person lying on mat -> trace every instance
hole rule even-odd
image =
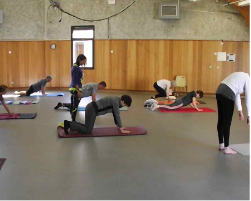
[[[4,99],[3,96],[3,95],[7,93],[8,87],[5,85],[0,85],[0,100],[8,113],[10,116],[14,114],[10,113],[10,111],[6,104]]]
[[[172,103],[168,105],[159,105],[159,104],[156,100],[152,100],[152,101],[156,101],[152,104],[151,109],[153,111],[157,109],[158,108],[162,108],[168,110],[176,110],[182,107],[184,107],[190,104],[190,106],[197,110],[198,111],[203,111],[203,110],[198,108],[196,102],[196,98],[202,98],[203,96],[203,92],[199,90],[197,91],[192,91],[190,92],[184,97],[183,98],[172,101]]]
[[[92,96],[92,101],[96,101],[96,94],[98,90],[102,90],[106,88],[106,83],[103,81],[98,84],[96,83],[88,83],[82,86],[82,92],[81,90],[82,98]],[[54,109],[57,109],[61,107],[65,107],[70,109],[70,105],[72,104],[68,103],[62,103],[60,101]]]
[[[21,92],[15,91],[14,93],[15,95],[30,96],[32,93],[41,91],[43,95],[45,95],[45,91],[46,85],[47,83],[52,81],[52,76],[49,75],[45,78],[40,80],[36,83],[30,86],[28,90],[25,92]]]
[[[129,133],[129,131],[125,130],[126,129],[122,127],[122,123],[120,117],[120,112],[119,108],[126,106],[130,108],[132,101],[131,97],[127,95],[123,95],[121,98],[117,97],[106,97],[99,100],[95,102],[95,101],[92,102],[87,105],[85,112],[85,124],[82,124],[78,122],[72,121],[72,122],[65,120],[64,123],[64,128],[65,134],[69,134],[69,130],[75,132],[73,131],[78,132],[82,134],[91,134],[94,126],[95,121],[97,116],[104,115],[107,113],[112,113],[114,118],[115,123],[118,127],[119,130],[123,133]]]
[[[155,88],[158,93],[157,95],[150,97],[153,99],[155,99],[161,97],[166,97],[167,100],[169,97],[169,90],[176,86],[176,82],[174,81],[170,81],[165,79],[161,79],[163,80],[160,80],[154,83],[153,87]]]

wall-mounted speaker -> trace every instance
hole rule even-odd
[[[170,0],[166,2],[161,2],[159,5],[159,19],[179,19],[179,0]]]

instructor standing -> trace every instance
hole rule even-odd
[[[75,121],[77,112],[77,109],[82,97],[81,91],[82,91],[83,75],[83,73],[80,67],[81,66],[86,64],[86,57],[82,54],[80,54],[77,58],[75,63],[74,64],[71,69],[71,82],[70,87],[71,99],[70,114],[71,112],[72,121]]]
[[[244,119],[241,102],[241,94],[245,92],[245,99],[247,110],[247,123],[249,126],[250,108],[250,78],[248,74],[243,72],[235,72],[230,75],[225,79],[221,83],[218,88],[216,92],[216,96],[218,109],[218,124],[217,126],[219,142],[219,150],[224,150],[224,154],[236,154],[237,152],[233,150],[229,147],[229,142],[230,130],[234,108],[234,103],[236,104],[238,111],[239,119],[243,121]]]

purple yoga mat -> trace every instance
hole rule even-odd
[[[3,165],[6,160],[6,158],[0,158],[0,171]]]
[[[84,137],[99,137],[116,136],[125,136],[140,135],[144,135],[148,132],[142,127],[126,127],[125,129],[130,131],[130,133],[129,134],[125,134],[121,133],[117,127],[96,128],[94,128],[92,134],[85,134],[85,135],[75,132],[70,132],[69,135],[66,135],[64,131],[64,128],[59,126],[58,129],[58,133],[59,137],[66,138]]]
[[[11,116],[7,113],[3,113],[5,114],[0,114],[0,120],[14,119],[18,119],[20,116],[20,114],[15,114]]]

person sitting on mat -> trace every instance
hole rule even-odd
[[[176,86],[176,82],[174,81],[170,81],[165,79],[161,79],[163,80],[160,80],[154,83],[153,87],[155,88],[158,93],[158,94],[153,97],[150,98],[155,99],[161,97],[166,97],[167,100],[169,97],[169,90]]]
[[[119,108],[126,106],[130,108],[132,101],[131,97],[127,95],[123,95],[121,98],[117,97],[106,97],[99,100],[95,102],[95,101],[92,102],[87,105],[85,112],[85,124],[82,124],[78,122],[72,121],[72,122],[65,120],[64,123],[64,128],[65,134],[69,134],[69,130],[75,132],[73,131],[78,132],[82,134],[91,134],[94,126],[95,121],[97,116],[104,115],[107,113],[113,113],[114,120],[116,125],[117,125],[119,130],[123,133],[129,133],[129,131],[125,130],[126,129],[122,127],[122,123],[120,117],[120,112]]]
[[[10,113],[10,111],[6,104],[4,99],[3,96],[3,95],[7,93],[7,91],[8,87],[5,85],[0,85],[0,100],[8,113],[10,116],[14,114]]]
[[[40,80],[36,83],[30,86],[28,90],[26,92],[24,91],[25,92],[20,91],[22,92],[15,91],[14,94],[17,95],[25,96],[29,96],[33,93],[41,91],[43,95],[45,95],[45,91],[46,85],[47,83],[52,81],[52,76],[49,75],[45,78]]]
[[[102,90],[106,88],[106,83],[103,81],[98,84],[96,83],[88,83],[82,86],[82,90],[81,95],[82,93],[82,98],[92,96],[92,101],[96,101],[96,94],[98,90]],[[71,104],[69,103],[62,103],[60,101],[54,109],[57,109],[61,107],[65,107],[70,109]]]
[[[71,81],[69,90],[71,94],[71,98],[70,111],[71,117],[73,121],[75,121],[77,113],[79,103],[80,103],[82,96],[81,92],[82,90],[83,76],[84,76],[81,66],[85,65],[87,61],[87,58],[82,54],[80,54],[77,58],[75,63],[74,64],[71,69]]]
[[[244,120],[243,111],[242,113],[241,94],[245,92],[245,100],[247,111],[247,125],[249,125],[250,111],[250,78],[248,74],[243,72],[236,72],[231,74],[221,82],[217,89],[216,94],[217,103],[218,111],[218,122],[217,126],[219,142],[219,150],[224,150],[224,154],[236,154],[237,152],[231,149],[229,146],[230,129],[234,110],[234,104],[236,104],[238,110],[239,120]]]
[[[190,106],[197,110],[198,111],[203,111],[203,110],[198,108],[196,102],[196,98],[202,98],[203,96],[203,92],[199,90],[197,92],[193,91],[189,92],[186,96],[180,99],[175,100],[169,105],[158,105],[159,103],[155,100],[151,100],[154,101],[151,107],[152,112],[158,108],[162,108],[168,110],[176,110],[182,107],[184,107],[190,104]]]

